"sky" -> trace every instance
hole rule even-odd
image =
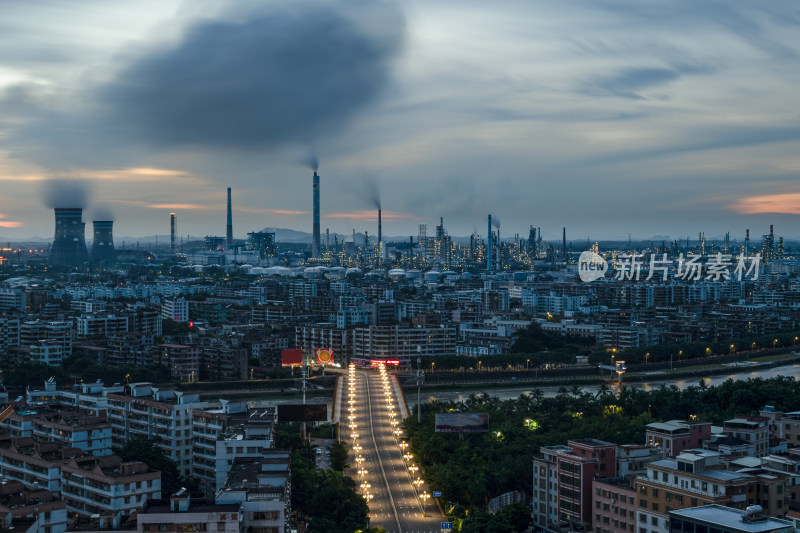
[[[338,233],[377,232],[377,204],[383,208],[384,236],[411,236],[423,222],[431,235],[441,216],[450,235],[485,234],[489,212],[500,222],[501,237],[527,236],[529,225],[541,227],[545,239],[558,239],[564,226],[571,241],[648,238],[720,237],[727,231],[741,243],[747,227],[756,238],[775,225],[775,234],[800,239],[800,4],[794,1],[618,0],[529,1],[383,0],[207,0],[67,1],[3,0],[0,19],[0,241],[53,236],[53,206],[85,206],[84,221],[113,217],[117,236],[168,235],[170,211],[176,213],[180,235],[225,235],[227,186],[232,188],[234,237],[271,226],[311,232],[312,170],[316,160],[321,178],[321,227]]]

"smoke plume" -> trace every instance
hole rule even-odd
[[[492,217],[492,225],[494,228],[499,230],[501,225],[501,223],[499,217],[493,216]]]
[[[368,200],[374,207],[378,209],[382,209],[381,204],[380,196],[379,185],[378,181],[374,179],[368,179],[365,183],[365,191]]]
[[[357,115],[378,99],[391,80],[392,62],[401,51],[405,37],[405,21],[400,7],[395,1],[349,0],[326,2],[310,0],[277,0],[268,2],[230,3],[224,12],[193,20],[177,39],[129,44],[121,55],[116,76],[94,86],[80,87],[74,99],[81,105],[71,105],[26,87],[0,93],[0,109],[10,110],[27,101],[28,119],[15,130],[6,148],[25,159],[57,168],[131,163],[128,159],[175,150],[254,152],[308,144],[343,132]]]
[[[89,192],[89,186],[88,182],[81,180],[59,179],[45,181],[43,188],[44,203],[50,208],[84,208],[88,204]]]
[[[315,152],[310,150],[303,156],[302,163],[315,172],[319,169],[319,160]]]
[[[115,219],[113,213],[110,208],[106,205],[99,205],[92,208],[92,212],[91,219],[95,221],[112,221]]]

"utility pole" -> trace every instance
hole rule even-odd
[[[303,354],[301,370],[302,383],[303,405],[307,404],[306,403],[306,367],[305,354]],[[302,439],[305,444],[306,441],[306,423],[304,420],[302,423]]]
[[[421,365],[421,358],[420,354],[421,352],[421,348],[418,344],[417,349],[418,356],[417,361],[418,365],[417,372],[417,378],[418,394],[417,401],[418,419],[418,423],[422,424],[421,423],[421,384],[422,380]]]

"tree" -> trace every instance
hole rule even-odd
[[[348,451],[346,446],[340,441],[335,441],[330,447],[330,463],[332,469],[340,472],[349,467],[348,461]]]
[[[161,472],[161,485],[162,497],[168,497],[176,492],[185,485],[179,473],[177,466],[158,445],[160,439],[156,438],[152,439],[136,438],[128,440],[121,448],[114,449],[115,454],[125,461],[142,461],[152,469]]]

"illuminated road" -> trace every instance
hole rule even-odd
[[[429,499],[425,500],[424,510],[428,516],[423,516],[422,498],[418,498],[413,481],[419,478],[408,467],[415,468],[408,457],[404,459],[402,450],[394,433],[400,426],[401,421],[393,379],[374,370],[368,371],[352,370],[346,376],[342,394],[341,415],[341,438],[350,448],[350,462],[353,468],[347,473],[353,477],[369,499],[371,526],[380,526],[393,533],[440,532],[440,524],[444,520],[434,502]],[[428,495],[429,489],[422,483],[418,493]],[[391,400],[392,408],[388,405]]]

